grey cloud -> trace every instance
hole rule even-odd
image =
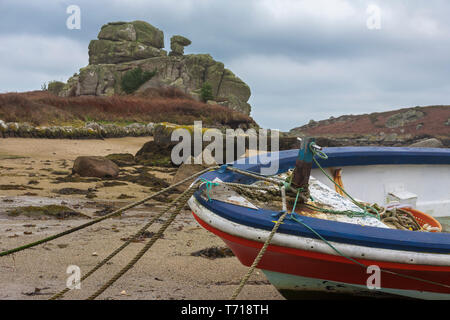
[[[450,10],[450,3],[444,0],[424,1],[375,1],[381,9],[381,30],[368,30],[366,26],[366,8],[373,1],[326,0],[307,1],[295,0],[251,0],[247,1],[209,0],[121,1],[117,0],[75,1],[41,0],[37,1],[1,0],[0,40],[9,39],[8,46],[0,48],[0,90],[28,90],[42,82],[71,75],[87,63],[87,47],[90,40],[96,38],[100,26],[109,21],[128,21],[138,19],[148,21],[165,32],[167,49],[170,35],[179,34],[189,37],[194,43],[185,49],[185,53],[209,53],[228,67],[251,86],[252,92],[251,103],[255,120],[265,127],[274,127],[284,130],[303,124],[313,118],[317,119],[348,113],[363,113],[413,105],[442,104],[449,103],[449,81],[450,27],[447,15]],[[78,4],[82,11],[82,30],[69,30],[64,26],[68,15],[64,12],[69,4]],[[30,37],[25,45],[11,41],[15,36]],[[43,50],[42,43],[47,43],[48,51]],[[57,43],[67,45],[58,47]]]

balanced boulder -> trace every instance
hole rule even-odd
[[[73,166],[72,173],[80,175],[82,177],[114,178],[117,177],[119,173],[119,167],[112,161],[103,157],[97,156],[81,156],[76,158]]]
[[[171,51],[168,55],[175,56],[183,56],[184,54],[184,47],[190,45],[191,41],[188,39],[184,37],[179,35],[175,35],[170,39],[171,43]]]

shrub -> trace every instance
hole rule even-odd
[[[50,81],[48,84],[47,90],[52,93],[56,95],[60,94],[59,93],[63,88],[65,84],[65,83],[58,81]]]
[[[142,84],[149,80],[156,74],[156,70],[149,72],[148,71],[144,72],[143,71],[140,67],[133,69],[126,72],[122,78],[121,83],[122,90],[126,92],[128,94],[130,94],[137,90]]]
[[[212,91],[212,86],[207,82],[206,82],[202,85],[200,94],[202,102],[206,102],[209,100],[213,100],[214,98]]]

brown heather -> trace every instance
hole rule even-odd
[[[111,122],[127,123],[136,122],[168,122],[186,125],[191,125],[194,121],[201,120],[205,126],[224,126],[234,128],[240,127],[245,128],[257,125],[252,118],[241,113],[219,105],[209,105],[195,100],[181,91],[173,88],[149,89],[136,95],[104,97],[94,96],[60,97],[46,91],[37,91],[18,93],[10,93],[0,94],[0,119],[6,122],[28,122],[34,125],[54,125],[69,124],[82,121]]]

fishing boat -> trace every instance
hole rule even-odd
[[[295,172],[308,172],[299,178],[307,179],[310,199],[306,199],[303,204],[287,208],[283,199],[279,202],[259,201],[236,191],[232,185],[267,186],[267,181],[261,182],[258,177],[262,164],[249,157],[244,163],[232,163],[200,176],[204,183],[189,201],[194,216],[200,225],[220,237],[245,266],[250,266],[268,238],[275,224],[285,210],[290,211],[274,235],[257,266],[284,297],[291,299],[348,298],[373,297],[433,299],[450,299],[450,233],[442,231],[442,227],[434,217],[450,216],[450,150],[429,148],[359,147],[323,148],[322,153],[329,157],[323,159],[311,154],[315,145],[308,140],[297,150],[279,151],[278,156],[278,178],[290,172],[291,180]],[[369,203],[377,202],[380,207],[406,211],[415,218],[420,230],[414,231],[410,228],[397,228],[382,221],[379,214],[368,214],[365,208],[357,205],[363,201]],[[315,210],[314,203],[321,203],[323,211]],[[354,215],[340,214],[348,212],[359,213]]]

